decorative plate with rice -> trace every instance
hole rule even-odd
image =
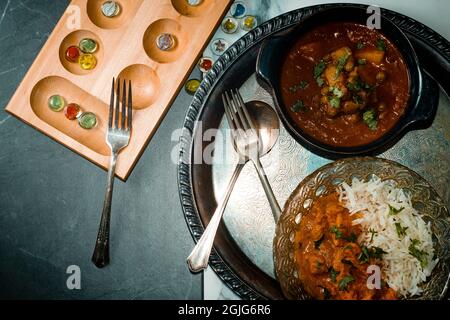
[[[337,161],[321,168],[302,181],[287,201],[281,218],[277,225],[274,247],[275,270],[285,296],[290,299],[440,299],[445,297],[449,281],[450,267],[450,218],[448,210],[439,196],[427,182],[416,173],[397,163],[388,160],[369,158],[351,158]]]

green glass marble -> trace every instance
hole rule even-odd
[[[79,46],[80,50],[85,53],[91,54],[95,53],[98,49],[98,45],[96,41],[92,39],[88,38],[85,38],[80,41]]]
[[[54,95],[50,97],[48,101],[48,105],[51,110],[57,112],[59,112],[63,110],[65,106],[65,101],[63,97],[59,95]]]
[[[78,118],[78,122],[81,127],[88,130],[93,129],[97,124],[98,123],[97,118],[95,114],[91,112],[85,112]]]

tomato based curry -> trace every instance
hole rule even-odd
[[[358,245],[357,240],[362,230],[357,226],[352,226],[354,216],[350,216],[349,211],[339,201],[337,193],[318,198],[314,203],[310,212],[302,217],[299,229],[296,234],[295,243],[295,256],[299,273],[299,277],[306,292],[315,299],[396,299],[396,292],[390,288],[381,280],[381,287],[377,289],[370,289],[366,283],[371,273],[367,273],[367,268],[371,265],[382,267],[382,255],[386,253],[381,248]]]
[[[399,50],[384,36],[378,30],[372,30],[363,25],[352,23],[333,22],[318,27],[307,32],[296,40],[287,53],[282,66],[280,77],[282,100],[290,116],[298,127],[308,135],[325,144],[342,147],[351,147],[365,145],[378,139],[393,127],[404,113],[409,97],[409,77],[406,65]]]

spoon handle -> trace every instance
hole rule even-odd
[[[264,190],[268,199],[275,221],[277,223],[281,215],[281,209],[275,196],[272,189],[265,172],[259,158],[256,158],[251,160],[254,164],[262,184]]]
[[[218,227],[222,219],[223,214],[233,188],[244,166],[243,161],[239,161],[228,184],[226,192],[223,198],[222,198],[202,236],[187,259],[189,269],[193,272],[199,272],[207,268],[209,259]]]

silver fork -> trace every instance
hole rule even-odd
[[[198,272],[207,268],[209,258],[213,245],[215,236],[225,210],[225,208],[237,179],[245,164],[249,159],[254,162],[271,206],[275,221],[278,221],[281,214],[281,210],[271,188],[259,159],[261,152],[261,144],[257,130],[237,89],[235,93],[231,92],[232,99],[231,100],[228,93],[224,93],[222,96],[226,117],[231,130],[232,141],[239,157],[238,163],[227,187],[225,195],[221,200],[204,232],[189,256],[188,255],[187,261],[189,268],[192,272]],[[239,114],[242,114],[242,121]],[[245,132],[244,128],[248,129]]]
[[[108,127],[106,141],[111,150],[111,158],[108,173],[106,191],[100,225],[94,252],[92,257],[92,261],[98,268],[102,268],[109,264],[110,259],[109,254],[110,217],[111,211],[111,205],[113,190],[116,164],[119,152],[129,144],[132,127],[132,92],[131,81],[129,81],[127,98],[127,88],[125,79],[123,82],[123,91],[121,96],[122,100],[122,106],[120,109],[120,96],[121,90],[120,79],[117,79],[117,89],[115,94],[115,80],[113,77],[112,86],[111,99],[110,103]]]
[[[251,160],[254,164],[271,208],[275,221],[277,222],[281,215],[281,209],[276,199],[260,160],[260,148],[261,140],[251,117],[248,112],[244,102],[238,90],[231,90],[230,93],[224,92],[224,105],[225,111],[231,130],[236,149],[240,156]]]

